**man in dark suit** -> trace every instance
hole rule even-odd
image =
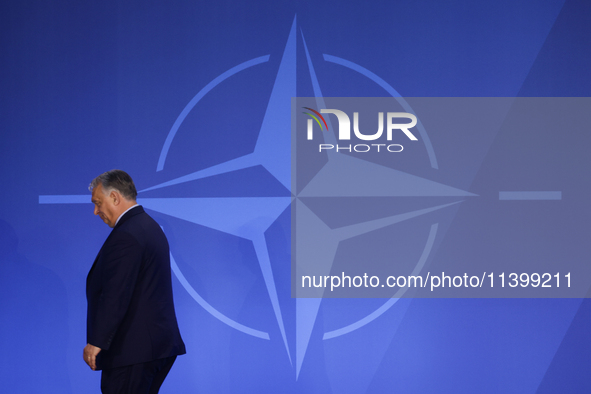
[[[84,360],[92,370],[102,370],[101,389],[103,393],[157,393],[161,385],[178,355],[185,354],[185,347],[179,332],[173,302],[169,248],[167,240],[161,228],[136,202],[137,191],[130,176],[122,170],[113,170],[96,177],[90,185],[95,214],[113,229],[98,254],[88,275],[86,289],[88,305],[87,318],[87,343],[83,353]]]

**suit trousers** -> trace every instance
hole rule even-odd
[[[101,377],[101,392],[104,394],[157,394],[163,382],[175,361],[177,356],[173,356],[166,358],[160,359],[144,363],[135,364],[127,366],[103,370]]]

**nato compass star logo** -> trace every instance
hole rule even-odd
[[[268,244],[265,233],[288,208],[295,207],[296,220],[306,223],[306,227],[295,227],[299,262],[312,262],[324,272],[329,273],[339,247],[343,242],[386,227],[451,207],[474,195],[469,192],[344,154],[328,151],[326,164],[304,185],[294,186],[291,161],[292,145],[290,127],[292,119],[292,98],[296,97],[296,54],[297,32],[294,20],[279,66],[254,150],[250,153],[139,191],[138,202],[150,210],[237,237],[252,243],[287,357],[293,365],[295,359],[295,377],[299,376],[323,299],[319,296],[311,298],[296,298],[295,325],[295,350],[290,348],[277,288],[274,278]],[[249,168],[263,166],[291,195],[275,197],[141,198],[143,193]],[[446,197],[446,202],[336,228],[327,225],[310,208],[305,200],[317,197]],[[181,126],[187,117],[205,96],[230,77],[269,61],[270,55],[251,59],[224,72],[199,91],[184,108],[168,133],[157,162],[156,171],[165,169],[170,149]],[[214,317],[235,330],[262,340],[272,340],[269,332],[248,326],[220,312],[192,285],[177,263],[174,248],[171,252],[172,270],[184,288],[196,302]],[[371,312],[351,323],[323,333],[323,341],[345,335],[361,328],[376,319],[398,302],[405,289],[399,290]],[[345,59],[325,54],[324,61],[356,72],[381,88],[397,101],[404,110],[412,112],[411,106],[385,81],[370,71]],[[412,263],[412,274],[421,274],[437,237],[438,223],[432,223],[425,235],[422,249],[417,260]],[[302,32],[301,36],[316,104],[308,108],[326,108],[319,82]],[[427,132],[419,120],[416,129],[427,156],[429,168],[438,169],[437,158]],[[88,196],[45,196],[39,196],[39,204],[90,203]],[[334,134],[323,132],[325,143],[336,143]],[[323,117],[324,129],[333,130],[329,117]],[[354,169],[345,181],[338,175],[348,169]],[[389,182],[368,182],[370,172],[373,179],[385,179]]]

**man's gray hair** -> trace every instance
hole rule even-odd
[[[131,201],[135,201],[137,196],[137,191],[132,179],[125,171],[114,169],[115,170],[108,171],[100,175],[93,179],[89,186],[89,190],[91,191],[100,184],[103,188],[104,194],[109,194],[111,190],[116,190],[118,192],[126,199]]]

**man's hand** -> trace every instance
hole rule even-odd
[[[93,371],[96,370],[96,356],[98,355],[101,350],[101,348],[94,346],[90,344],[87,344],[84,349],[83,354],[84,361],[86,362]]]

